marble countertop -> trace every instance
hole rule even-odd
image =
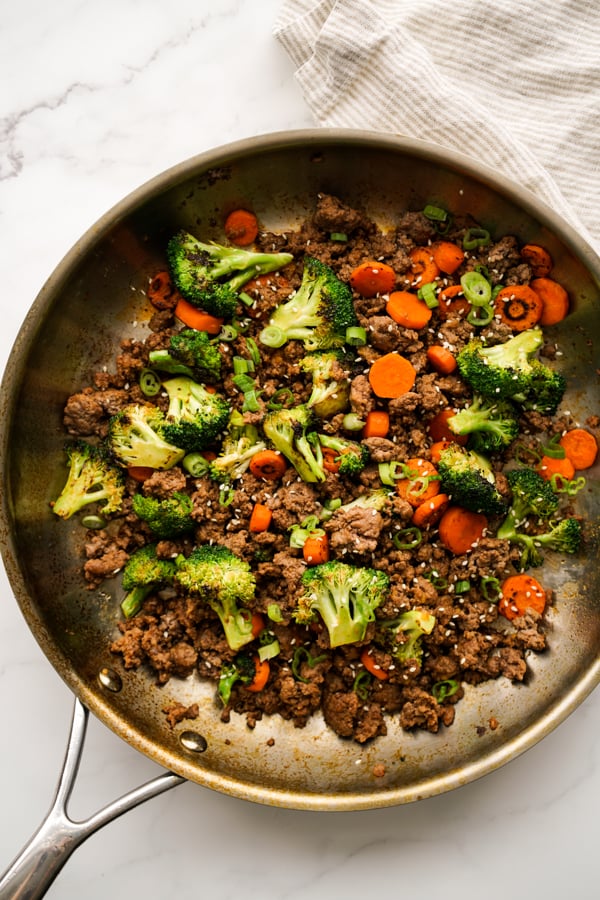
[[[0,38],[1,129],[0,184],[1,303],[0,368],[4,367],[21,323],[42,284],[77,238],[118,200],[158,172],[205,149],[260,133],[315,125],[294,78],[291,64],[271,34],[279,0],[193,0],[168,4],[130,0],[62,0],[57,4],[23,0],[3,8]],[[186,782],[107,826],[78,849],[47,894],[57,900],[93,900],[131,895],[186,900],[207,894],[214,898],[361,898],[372,890],[392,896],[467,898],[541,897],[550,900],[597,898],[597,803],[600,796],[600,694],[597,690],[555,731],[522,756],[492,774],[448,794],[404,806],[373,811],[322,813],[258,806]],[[0,620],[1,797],[0,870],[7,866],[33,832],[49,806],[64,753],[73,697],[40,651],[24,623],[2,569]],[[162,770],[92,719],[70,812],[80,818]]]

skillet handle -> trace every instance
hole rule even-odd
[[[185,781],[183,777],[167,772],[124,795],[85,820],[75,822],[68,817],[67,805],[73,789],[82,754],[89,713],[76,697],[65,759],[52,805],[37,831],[0,879],[0,900],[36,900],[43,897],[75,849],[92,834],[127,811]]]

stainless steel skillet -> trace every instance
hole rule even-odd
[[[239,205],[251,205],[267,229],[291,229],[312,210],[317,192],[335,193],[348,203],[362,208],[383,227],[393,224],[402,211],[434,203],[458,212],[470,212],[497,236],[510,232],[547,246],[555,260],[555,275],[569,288],[574,312],[552,331],[564,352],[559,362],[569,381],[568,407],[579,420],[600,412],[598,398],[600,286],[600,260],[569,226],[537,200],[471,161],[432,145],[388,136],[351,131],[317,130],[263,136],[205,153],[167,171],[125,198],[80,239],[42,288],[21,329],[4,376],[0,399],[2,418],[2,496],[0,538],[6,570],[23,615],[44,654],[77,697],[75,745],[88,709],[117,734],[172,773],[130,801],[134,803],[185,778],[242,799],[300,809],[349,810],[391,806],[438,794],[485,775],[531,747],[566,718],[598,683],[600,635],[597,552],[594,540],[585,557],[545,566],[544,581],[555,590],[550,651],[532,661],[528,684],[516,687],[500,681],[471,689],[459,706],[456,724],[441,733],[407,735],[390,722],[387,736],[362,749],[336,738],[318,718],[301,731],[280,720],[264,720],[251,732],[240,718],[222,724],[211,688],[190,679],[158,689],[144,673],[123,673],[109,650],[118,618],[118,582],[92,594],[81,584],[80,526],[57,521],[48,507],[63,479],[62,411],[66,395],[89,380],[92,372],[112,359],[122,335],[146,335],[147,302],[143,292],[151,274],[163,263],[166,239],[180,227],[220,240],[224,213]],[[161,709],[171,701],[200,702],[200,718],[170,730]],[[600,505],[598,468],[587,473],[587,489],[579,498],[588,519],[597,524]],[[501,724],[494,732],[485,726],[493,715]],[[373,775],[378,763],[386,769],[383,778]]]

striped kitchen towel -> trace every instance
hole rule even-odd
[[[295,76],[318,123],[324,126],[370,129],[420,138],[471,156],[538,195],[582,233],[598,252],[600,243],[600,14],[595,0],[455,0],[450,4],[445,0],[283,0],[273,31],[295,66]]]

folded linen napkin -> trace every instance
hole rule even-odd
[[[319,125],[334,127],[361,128],[420,138],[469,155],[535,193],[574,226],[596,249],[600,248],[600,15],[595,0],[458,0],[344,0],[283,0],[273,32],[296,67],[295,76]]]

